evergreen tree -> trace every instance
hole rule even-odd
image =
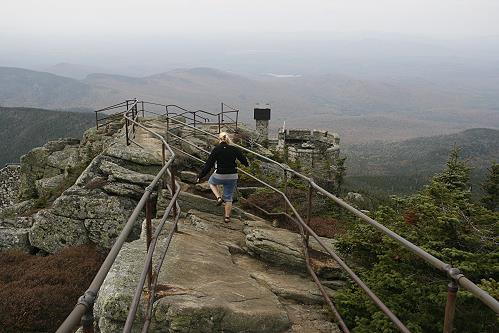
[[[499,251],[497,245],[498,214],[472,202],[469,184],[470,169],[458,157],[458,152],[454,149],[449,158],[446,169],[436,176],[418,194],[405,198],[394,198],[392,205],[379,207],[374,216],[376,220],[431,254],[459,269],[469,278],[477,283],[481,281],[485,289],[493,295],[499,291],[499,283],[490,277],[499,277]],[[346,235],[339,240],[338,248],[357,264],[360,270],[359,275],[380,298],[408,327],[413,332],[442,332],[448,279],[445,275],[368,225],[356,222]],[[341,311],[354,332],[397,332],[394,326],[360,290],[352,286],[338,294],[336,300]],[[495,314],[479,301],[466,292],[460,291],[455,323],[458,332],[493,332],[499,329]]]
[[[336,188],[335,192],[338,194],[340,193],[342,185],[344,184],[346,172],[346,167],[345,165],[346,157],[343,157],[338,159],[335,166],[334,174],[333,178],[335,182]]]
[[[488,170],[489,172],[485,181],[482,185],[482,189],[484,190],[485,194],[481,201],[487,209],[492,210],[497,210],[499,207],[499,164],[495,163]]]

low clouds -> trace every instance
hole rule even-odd
[[[162,33],[203,33],[207,34],[253,32],[325,31],[348,32],[371,31],[442,36],[457,36],[490,35],[499,34],[499,1],[489,0],[350,0],[314,0],[302,1],[290,0],[254,1],[222,0],[171,0],[167,1],[95,0],[80,1],[50,0],[7,0],[2,2],[2,19],[0,26],[0,35],[21,33],[42,34],[62,34],[93,35],[108,33],[142,35]]]

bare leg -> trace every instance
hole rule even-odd
[[[216,185],[210,184],[209,183],[210,188],[212,191],[216,198],[217,200],[220,196],[220,193],[218,187]]]
[[[231,215],[232,206],[232,202],[226,202],[224,207],[225,211],[225,217],[230,217]]]

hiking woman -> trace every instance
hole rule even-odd
[[[230,222],[231,211],[232,209],[233,194],[237,184],[238,177],[236,159],[247,167],[249,164],[245,156],[239,148],[231,144],[231,140],[229,136],[226,132],[221,132],[219,135],[219,143],[215,146],[198,176],[198,181],[207,175],[210,170],[215,166],[215,171],[210,177],[208,181],[210,187],[217,200],[217,205],[225,204],[224,210],[225,214],[224,220],[226,223]],[[217,185],[223,185],[223,198],[221,197]]]

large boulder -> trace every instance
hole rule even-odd
[[[255,228],[253,229],[246,229],[246,245],[251,254],[275,265],[282,266],[286,266],[290,268],[302,270],[305,266],[302,243],[300,235],[288,231],[283,229],[273,229]]]
[[[102,127],[98,129],[94,127],[89,129],[84,133],[83,138],[80,145],[80,158],[83,163],[87,165],[89,163],[107,147],[114,141],[113,132],[109,132],[104,128]]]
[[[107,160],[102,160],[100,165],[100,169],[104,174],[109,175],[109,181],[113,181],[115,180],[135,184],[146,186],[150,184],[153,180],[154,176],[148,174],[144,174],[127,169]]]
[[[111,195],[115,195],[119,196],[128,197],[138,200],[143,196],[145,188],[134,184],[122,183],[108,182],[101,187],[107,193]]]
[[[307,270],[305,260],[303,249],[303,244],[300,235],[284,229],[273,229],[266,227],[247,227],[243,230],[246,234],[246,245],[250,254],[255,257],[259,258],[276,266],[281,266],[303,272]],[[333,284],[346,278],[345,274],[337,262],[329,256],[322,246],[314,239],[310,236],[309,246],[313,251],[315,255],[311,257],[311,264],[315,272],[321,277],[335,281]],[[321,237],[321,241],[330,249],[334,251],[334,240]]]
[[[79,148],[79,140],[71,138],[67,138],[50,141],[42,147],[35,148],[21,157],[19,197],[20,200],[27,200],[35,198],[39,198],[46,200],[57,194],[63,184],[70,185],[76,178],[83,168],[83,163],[80,159]]]
[[[128,197],[110,196],[98,189],[88,190],[73,186],[54,202],[51,209],[43,210],[35,215],[34,224],[30,232],[30,240],[34,246],[52,253],[66,246],[72,246],[92,242],[106,248],[110,248],[123,228],[136,205],[136,201]],[[140,233],[140,226],[138,222],[131,234],[130,239],[137,239]],[[141,213],[139,220],[144,215]]]
[[[57,151],[48,156],[47,165],[51,167],[60,169],[66,172],[77,167],[80,163],[79,152],[79,146],[66,146],[63,150]]]
[[[50,253],[54,253],[67,246],[74,246],[88,243],[89,240],[87,231],[82,220],[80,220],[53,214],[50,210],[42,210],[34,215],[34,223],[29,232],[29,238],[31,245]]]
[[[16,165],[8,165],[3,168],[0,168],[0,210],[7,207],[14,205],[17,201],[17,195],[19,188],[20,167]]]
[[[47,199],[56,194],[61,190],[65,179],[63,174],[59,174],[55,176],[48,178],[43,178],[35,181],[36,190],[37,190],[38,197],[43,199]]]
[[[9,228],[25,229],[31,227],[33,223],[33,218],[30,216],[19,216],[7,217],[9,216],[2,217],[0,213],[0,227]]]
[[[32,215],[37,203],[35,199],[30,200],[22,201],[4,208],[0,209],[0,225],[2,220],[9,219],[14,219],[19,216],[23,217],[27,216]]]
[[[26,154],[21,157],[20,183],[19,190],[19,200],[28,200],[37,196],[35,181],[39,179],[43,178],[46,164],[50,152],[47,148],[39,147],[32,150]]]
[[[173,332],[281,332],[291,326],[286,312],[276,296],[266,288],[260,285],[243,270],[233,263],[228,249],[218,244],[210,237],[197,233],[175,234],[159,278],[160,288],[158,292],[153,316],[152,331]],[[100,290],[94,311],[99,323],[101,333],[120,331],[123,326],[142,266],[145,249],[145,243],[141,240],[125,245]],[[142,316],[142,309],[137,317],[139,323]]]
[[[6,250],[17,250],[25,252],[30,252],[31,248],[28,238],[29,229],[23,228],[24,229],[10,228],[0,227],[0,252]]]
[[[52,140],[46,143],[44,146],[50,153],[55,153],[53,152],[61,151],[67,147],[65,146],[77,146],[80,144],[80,140],[75,138],[59,138],[61,139]]]
[[[109,146],[105,151],[104,154],[108,156],[123,160],[130,161],[137,164],[144,165],[161,165],[162,163],[161,157],[147,150],[145,150],[137,146],[133,145],[126,146],[120,142]]]

